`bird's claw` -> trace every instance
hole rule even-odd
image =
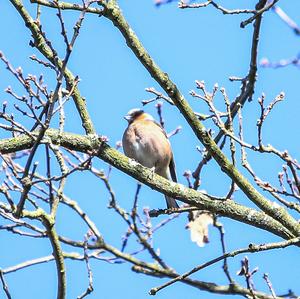
[[[154,165],[151,169],[150,167],[150,172],[148,176],[148,179],[153,180],[155,172],[155,167]]]

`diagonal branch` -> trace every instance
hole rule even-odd
[[[167,74],[163,72],[150,56],[138,38],[125,19],[116,1],[111,1],[102,5],[105,7],[104,16],[111,20],[115,26],[119,29],[125,39],[128,46],[133,52],[137,58],[144,66],[150,74],[165,91],[185,118],[197,137],[206,148],[219,165],[222,171],[226,173],[239,187],[244,192],[246,196],[266,213],[280,222],[292,232],[296,234],[300,234],[300,225],[293,217],[288,214],[284,208],[279,209],[273,206],[271,202],[259,193],[252,185],[238,170],[228,159],[220,149],[209,134],[204,126],[198,119],[193,110],[184,97],[180,92],[177,87],[170,79]],[[267,0],[261,0],[259,3]]]
[[[176,272],[164,269],[159,267],[155,264],[146,263],[128,254],[124,253],[113,247],[109,245],[105,245],[105,249],[112,254],[117,257],[127,261],[134,265],[133,270],[137,272],[156,277],[174,278],[180,276]],[[194,280],[188,278],[184,278],[181,282],[201,290],[209,291],[209,292],[217,294],[222,294],[227,295],[238,294],[246,297],[250,295],[250,293],[248,289],[238,285],[219,285],[209,282]],[[4,275],[35,265],[49,262],[55,259],[53,255],[42,257],[27,261],[11,267],[6,268],[2,270]],[[64,259],[70,259],[80,261],[84,260],[84,256],[76,252],[63,252]],[[263,293],[254,291],[254,293],[258,298],[263,299],[274,299],[273,297]],[[89,254],[89,259],[99,259],[97,251]],[[281,297],[276,297],[278,299]]]
[[[47,44],[44,37],[41,33],[39,27],[33,19],[29,14],[20,0],[9,0],[14,6],[20,15],[23,19],[25,23],[26,27],[28,27],[31,33],[34,40],[34,46],[54,65],[58,65],[61,70],[64,62],[58,58],[57,62],[54,54]],[[95,132],[92,121],[86,108],[86,104],[84,98],[80,94],[79,90],[76,83],[76,77],[66,67],[63,73],[67,86],[67,88],[70,89],[75,86],[72,96],[81,119],[83,128],[87,134],[94,134]],[[84,11],[84,7],[80,10]]]
[[[8,286],[4,278],[3,272],[0,268],[0,279],[2,283],[2,287],[6,295],[7,299],[12,299],[11,294],[10,294]]]
[[[276,220],[270,217],[264,213],[238,204],[231,200],[224,200],[212,197],[198,191],[188,188],[165,179],[155,174],[149,169],[128,158],[105,143],[96,138],[90,136],[86,136],[68,133],[60,133],[59,130],[49,129],[46,133],[46,138],[50,138],[52,143],[65,147],[65,148],[96,156],[104,161],[126,173],[132,177],[147,185],[153,189],[170,196],[175,197],[179,200],[201,209],[208,210],[215,213],[271,232],[286,239],[289,239],[294,236],[292,232],[290,232],[281,224]],[[0,153],[6,154],[26,149],[31,148],[33,144],[32,138],[24,135],[13,138],[0,140]],[[38,132],[32,132],[34,135]],[[277,208],[279,212],[281,208]]]
[[[269,215],[281,223],[292,232],[295,234],[300,234],[300,225],[292,216],[288,214],[284,208],[274,207],[271,202],[259,193],[251,184],[226,157],[206,130],[203,124],[200,122],[190,106],[175,84],[170,79],[167,74],[163,72],[150,56],[138,38],[125,19],[116,1],[113,0],[108,2],[101,1],[101,4],[104,8],[103,15],[112,21],[115,27],[117,27],[125,39],[128,46],[133,52],[137,58],[144,66],[150,74],[165,91],[180,111],[198,138],[219,165],[222,171],[226,173],[239,187],[245,194],[248,198]],[[256,7],[258,9],[264,6],[267,0],[260,0]],[[251,65],[250,69],[255,78],[257,68]],[[256,54],[252,57],[256,67]],[[253,88],[251,88],[248,97],[253,94]],[[261,21],[261,14],[255,19]],[[253,47],[252,51],[257,52],[257,48]],[[256,26],[259,33],[260,26]],[[258,36],[254,35],[258,42]]]
[[[158,287],[150,289],[150,295],[154,295],[159,291],[170,285],[187,277],[199,271],[220,261],[230,257],[234,257],[240,254],[247,253],[254,253],[258,252],[271,250],[276,249],[280,249],[285,248],[292,245],[300,242],[300,237],[297,237],[286,241],[274,243],[264,244],[259,245],[251,244],[246,248],[238,249],[231,252],[226,253],[220,256],[202,264],[183,274],[177,277]]]

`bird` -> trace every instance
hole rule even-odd
[[[169,180],[177,181],[174,158],[169,140],[166,133],[160,124],[156,122],[151,115],[138,108],[135,108],[130,110],[124,118],[128,121],[128,126],[123,134],[122,143],[125,155],[138,162],[144,166],[154,170],[155,173]],[[167,206],[167,208],[180,208],[174,198],[165,195]]]

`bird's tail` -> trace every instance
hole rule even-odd
[[[170,196],[165,195],[166,202],[168,210],[170,208],[179,208],[179,206],[174,198],[168,197]]]
[[[169,168],[168,168],[161,171],[157,171],[157,175],[158,174],[169,180],[177,182],[175,171],[174,167],[173,169],[174,170],[171,175],[170,170]],[[168,208],[179,208],[179,206],[174,198],[170,197],[166,195],[165,196],[167,207]]]

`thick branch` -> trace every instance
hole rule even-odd
[[[267,199],[258,192],[251,184],[226,157],[206,130],[204,126],[199,120],[190,106],[178,89],[176,85],[170,80],[167,74],[162,71],[147,52],[138,38],[130,27],[123,15],[116,1],[100,2],[104,8],[103,15],[112,21],[112,22],[120,31],[124,37],[128,46],[152,76],[165,91],[183,115],[198,138],[216,161],[224,172],[235,182],[248,198],[269,215],[280,222],[294,234],[296,235],[300,233],[300,224],[283,208],[276,207]],[[252,58],[256,66],[256,55],[252,53]],[[258,5],[263,5],[267,0],[261,0]],[[253,65],[251,65],[252,72],[256,75],[256,68],[252,69]],[[258,33],[252,36],[258,39]],[[257,17],[260,23],[261,14]],[[249,91],[253,93],[253,86]],[[256,52],[256,46],[252,50]],[[256,27],[259,33],[259,26]],[[9,0],[13,2],[18,0]]]
[[[43,222],[47,230],[47,231],[53,250],[53,257],[54,255],[56,265],[57,273],[58,286],[57,290],[57,299],[64,299],[66,296],[66,274],[63,254],[58,237],[58,236],[54,227],[54,223],[49,222],[49,216],[46,217]]]
[[[286,239],[288,239],[294,236],[277,221],[264,213],[235,203],[231,200],[221,200],[207,195],[192,189],[187,188],[180,184],[176,184],[155,174],[149,169],[128,158],[105,143],[100,141],[97,137],[79,135],[68,133],[61,133],[57,130],[49,129],[46,133],[46,138],[45,143],[49,137],[52,143],[62,146],[69,149],[89,154],[94,155],[152,188],[167,195],[178,198],[179,200],[194,206],[213,212],[222,216],[228,217],[236,220],[271,232]],[[30,148],[33,144],[32,138],[24,135],[13,138],[0,140],[0,153],[6,154]],[[38,134],[38,132],[33,132],[33,134]]]
[[[64,261],[63,253],[60,244],[59,238],[56,232],[54,225],[54,219],[43,210],[40,208],[35,211],[31,211],[23,210],[22,212],[22,216],[31,219],[40,219],[45,227],[47,231],[48,236],[52,246],[54,259],[55,261],[57,273],[57,280],[58,284],[57,293],[57,299],[64,299],[66,296],[66,275]],[[10,208],[4,204],[0,202],[0,208],[10,213],[12,212]],[[2,272],[5,273],[7,272]]]
[[[43,36],[40,31],[39,27],[26,10],[21,1],[19,0],[9,0],[14,6],[23,19],[25,23],[26,27],[28,27],[31,32],[32,36],[34,40],[34,46],[54,65],[58,65],[61,69],[64,63],[59,59],[55,62],[55,57],[53,52],[48,46]],[[90,117],[88,112],[86,108],[86,104],[84,98],[80,94],[79,90],[75,83],[76,81],[74,76],[71,71],[66,68],[64,71],[64,77],[67,84],[67,88],[71,89],[72,86],[76,86],[75,87],[72,94],[76,107],[81,118],[82,124],[87,134],[93,134],[95,131]]]
[[[262,196],[228,159],[223,153],[206,130],[203,124],[198,119],[194,112],[177,87],[169,78],[167,74],[162,71],[150,56],[137,37],[134,32],[130,27],[123,15],[115,0],[104,4],[105,8],[104,15],[112,21],[114,25],[118,28],[124,37],[128,46],[152,76],[165,91],[172,100],[187,121],[197,137],[210,153],[222,169],[239,187],[246,195],[249,199],[269,215],[280,222],[292,232],[296,235],[300,233],[300,224],[282,208],[274,207],[269,200]]]

